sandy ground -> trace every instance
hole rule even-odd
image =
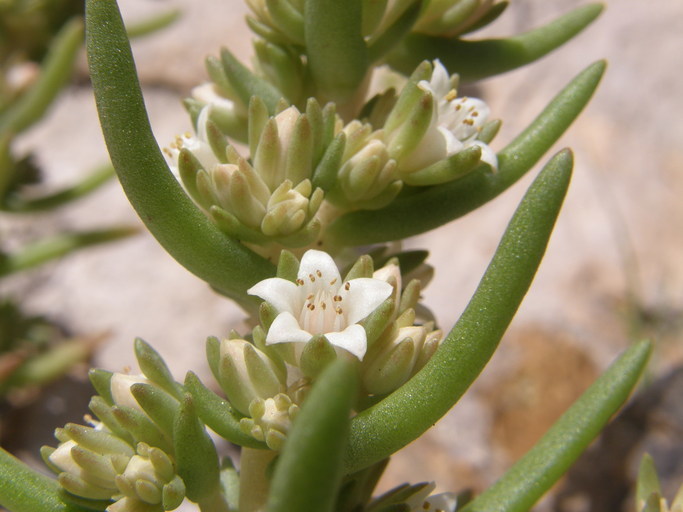
[[[427,434],[396,457],[382,488],[404,481],[436,480],[441,489],[486,486],[528,448],[612,359],[635,337],[652,336],[659,342],[652,369],[659,375],[680,364],[680,312],[683,307],[683,218],[680,197],[683,193],[683,94],[679,49],[683,43],[683,4],[671,1],[652,3],[636,0],[611,1],[602,16],[577,39],[534,65],[476,84],[495,116],[505,121],[494,147],[500,148],[520,131],[568,81],[595,60],[607,58],[609,69],[592,103],[555,148],[572,147],[576,161],[574,180],[539,274],[502,346],[470,394]],[[124,242],[79,253],[2,284],[32,309],[57,319],[76,333],[109,333],[97,355],[95,363],[112,371],[135,366],[131,343],[136,335],[149,341],[164,355],[178,379],[189,369],[207,375],[203,346],[206,335],[223,335],[242,322],[242,311],[214,293],[165,254],[153,238],[144,233]],[[175,4],[186,13],[177,24],[162,33],[135,42],[134,49],[152,124],[162,146],[190,125],[179,101],[191,86],[205,80],[202,59],[225,45],[246,59],[250,52],[250,36],[243,23],[244,6],[237,0],[216,0],[161,2],[121,0],[124,17],[131,20]],[[496,200],[467,217],[408,241],[409,248],[428,248],[438,277],[423,295],[444,329],[451,326],[467,303],[511,215],[536,171]],[[22,139],[22,147],[35,149],[53,185],[65,184],[106,158],[90,89],[83,84],[71,86],[45,120]],[[92,227],[113,223],[140,224],[116,182],[89,198],[54,215],[22,220],[0,219],[3,236],[28,237],[60,227]],[[478,37],[514,34],[538,25],[583,3],[569,0],[549,2],[516,1],[499,21]],[[81,401],[52,397],[53,412],[70,415]],[[41,421],[43,435],[64,420],[62,415],[54,426]],[[25,454],[34,444],[27,438]]]

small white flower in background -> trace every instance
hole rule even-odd
[[[412,496],[406,503],[411,508],[411,512],[455,512],[457,507],[457,497],[454,493],[448,492],[438,494],[429,496],[436,486],[433,482],[425,485],[423,489]]]
[[[429,127],[417,147],[399,163],[400,171],[410,172],[424,168],[476,144],[481,148],[481,161],[490,165],[493,170],[497,170],[497,158],[495,152],[484,142],[477,140],[477,135],[489,117],[490,109],[481,99],[464,97],[458,98],[447,71],[439,60],[434,60],[430,81],[421,80],[417,86],[434,97],[434,110]]]
[[[371,278],[357,278],[346,282],[342,281],[339,271],[331,256],[321,251],[309,250],[303,255],[295,283],[281,278],[270,278],[258,283],[248,290],[249,294],[258,296],[271,304],[279,313],[271,325],[266,338],[266,344],[273,344],[291,342],[308,342],[314,335],[323,334],[332,345],[348,351],[362,361],[367,349],[367,337],[364,328],[358,323],[369,315],[391,295],[393,289],[390,284],[382,280]]]

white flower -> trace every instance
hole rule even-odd
[[[457,497],[454,493],[448,492],[438,494],[430,496],[430,493],[435,489],[436,485],[432,482],[426,485],[418,492],[409,498],[405,503],[411,508],[411,512],[455,512],[457,507]]]
[[[135,384],[143,384],[154,385],[143,375],[131,375],[119,373],[114,373],[111,378],[110,387],[113,401],[118,406],[123,406],[132,408],[144,413],[144,411],[131,392],[131,387]]]
[[[439,60],[434,60],[432,76],[429,81],[421,80],[417,86],[424,91],[431,93],[434,99],[434,110],[429,127],[417,147],[405,158],[400,161],[401,171],[408,172],[421,169],[477,144],[481,149],[481,161],[490,165],[493,170],[497,170],[497,158],[495,152],[485,143],[476,139],[481,128],[486,122],[490,113],[488,105],[480,99],[464,97],[458,98],[447,71]]]
[[[362,360],[367,350],[367,339],[365,330],[358,323],[370,314],[392,294],[392,286],[384,281],[372,278],[357,278],[343,283],[337,267],[332,258],[322,251],[309,250],[303,255],[297,277],[296,283],[280,278],[270,278],[258,283],[248,290],[249,294],[256,295],[273,305],[279,313],[271,325],[266,338],[266,344],[273,344],[291,342],[307,342],[315,334],[322,334],[335,346],[344,349]]]

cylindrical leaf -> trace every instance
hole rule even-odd
[[[605,69],[605,63],[601,61],[590,66],[580,74],[553,99],[531,125],[498,154],[499,170],[493,175],[486,169],[475,170],[458,180],[437,186],[416,190],[394,201],[383,209],[374,211],[357,211],[342,216],[327,229],[327,235],[343,245],[364,245],[401,239],[433,229],[466,214],[493,199],[513,184],[528,171],[559,138],[575,119],[591,97]]]
[[[591,386],[551,428],[535,446],[491,487],[472,501],[463,510],[469,512],[521,512],[529,510],[538,499],[562,476],[625,401],[636,383],[646,364],[651,347],[649,342],[640,342],[630,348]]]
[[[429,428],[455,404],[488,362],[527,291],[541,260],[569,183],[572,165],[572,154],[566,150],[553,157],[529,189],[511,221],[489,266],[468,306],[439,349],[421,371],[399,389],[374,406],[363,411],[352,420],[349,450],[346,460],[347,471],[354,471],[374,463],[390,455],[418,437]]]
[[[326,368],[311,390],[292,426],[273,476],[267,508],[267,512],[332,512],[344,472],[342,463],[347,441],[349,416],[357,388],[357,377],[353,363],[343,359],[339,359]]]
[[[388,57],[387,61],[390,66],[405,74],[410,74],[417,65],[424,60],[440,59],[447,69],[457,72],[463,81],[473,81],[515,69],[537,60],[568,41],[590,24],[600,13],[604,7],[600,4],[590,4],[576,9],[543,26],[510,38],[473,41],[467,41],[457,38],[453,39],[416,34],[412,34],[403,40]]]
[[[170,171],[152,133],[145,109],[129,44],[116,2],[112,0],[89,0],[86,5],[86,38],[92,82],[105,138],[111,158],[127,196],[148,228],[169,253],[189,270],[222,292],[248,306],[254,306],[257,302],[247,296],[245,290],[257,282],[274,274],[274,266],[239,243],[227,237],[194,205]]]

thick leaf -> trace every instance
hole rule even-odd
[[[226,440],[238,445],[259,449],[267,449],[266,445],[241,430],[239,421],[242,415],[235,411],[228,401],[222,398],[206,387],[202,383],[194,373],[188,372],[185,381],[185,390],[191,394],[199,417],[206,425]]]
[[[463,510],[469,512],[526,512],[565,472],[597,435],[628,397],[646,364],[651,348],[650,342],[640,342],[628,349],[572,406],[551,428],[536,445],[492,486],[466,506]]]
[[[357,379],[353,363],[340,358],[325,369],[314,385],[290,431],[274,473],[266,512],[333,512],[343,473],[343,460],[349,428],[349,417],[357,387]]]
[[[362,9],[361,0],[308,0],[305,4],[305,33],[307,61],[319,97],[327,101],[334,101],[341,105],[352,99],[366,75],[368,67],[368,58],[366,45],[362,35],[361,18]]]
[[[41,72],[39,78],[0,118],[0,134],[8,133],[16,134],[21,132],[43,117],[48,108],[71,77],[74,63],[83,42],[83,21],[79,18],[75,18],[64,26],[52,43],[49,51],[41,65]]]
[[[350,446],[346,460],[346,470],[352,472],[382,460],[417,438],[429,428],[453,406],[480,373],[492,355],[528,289],[541,260],[569,183],[572,165],[572,156],[568,150],[563,150],[549,162],[529,189],[512,219],[489,266],[468,306],[439,349],[421,371],[399,389],[377,404],[365,410],[352,420]]]
[[[185,484],[187,497],[196,502],[203,501],[215,495],[220,483],[220,471],[218,457],[213,443],[197,416],[191,395],[187,394],[181,404],[175,423],[174,434],[175,454],[178,474]]]
[[[29,212],[50,210],[71,202],[85,196],[95,190],[108,181],[114,176],[114,170],[109,164],[97,169],[74,185],[41,197],[27,199],[17,195],[11,195],[6,199],[5,204],[0,205],[1,208],[11,212]]]
[[[257,282],[274,274],[274,266],[236,241],[225,236],[190,200],[170,171],[156,143],[148,121],[127,36],[115,0],[89,0],[86,5],[86,40],[92,81],[104,134],[111,158],[128,198],[148,228],[166,250],[186,268],[222,292],[245,305],[257,304],[244,291]]]
[[[591,4],[577,8],[544,26],[510,38],[473,41],[468,41],[416,34],[409,35],[389,56],[386,63],[408,76],[421,61],[437,58],[452,72],[457,72],[463,81],[473,81],[512,70],[537,60],[568,41],[590,24],[602,12],[603,6],[599,4]]]
[[[0,277],[31,268],[45,263],[50,260],[62,257],[76,250],[103,243],[118,240],[137,233],[137,228],[123,227],[83,232],[57,234],[30,244],[14,253],[4,255],[0,259]]]
[[[0,448],[0,495],[0,505],[12,512],[80,512],[89,510],[73,504],[67,504],[62,500],[63,492],[56,481],[33,470],[4,450]]]
[[[466,214],[493,199],[513,184],[528,171],[559,138],[575,119],[591,97],[605,69],[605,63],[601,61],[593,64],[581,73],[556,96],[536,119],[516,138],[498,154],[499,168],[497,173],[491,174],[486,165],[455,181],[432,187],[413,189],[414,193],[399,198],[381,210],[352,212],[341,217],[328,228],[327,233],[335,243],[346,245],[364,245],[401,239],[433,229]]]

